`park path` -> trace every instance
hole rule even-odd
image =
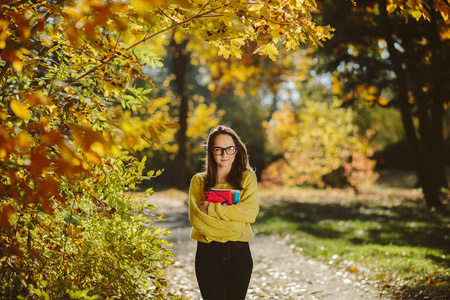
[[[360,299],[370,300],[381,299],[389,299],[380,292],[374,284],[367,281],[358,274],[335,268],[306,257],[293,250],[288,241],[275,236],[257,235],[250,245],[254,262],[254,269],[246,299],[271,299],[290,300],[309,299],[347,300]],[[184,299],[200,300],[201,298],[196,281],[194,267],[194,256],[197,242],[190,239],[191,226],[189,221],[187,208],[184,197],[177,195],[156,193],[147,202],[158,206],[160,211],[164,212],[164,220],[154,224],[158,227],[166,228],[173,233],[166,239],[173,243],[173,249],[176,259],[176,267],[168,269],[168,289],[175,294],[180,295]]]

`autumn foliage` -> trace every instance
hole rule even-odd
[[[320,187],[331,186],[342,187],[349,185],[358,191],[370,186],[378,176],[374,171],[374,162],[370,158],[373,154],[373,149],[369,146],[368,137],[360,133],[354,121],[356,115],[351,109],[339,108],[339,101],[329,104],[321,102],[307,101],[304,106],[297,109],[287,105],[275,112],[271,121],[265,124],[267,137],[272,150],[281,156],[278,160],[270,165],[264,172],[262,177],[266,184],[285,185],[297,185],[308,184]]]

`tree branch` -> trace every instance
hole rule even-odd
[[[1,73],[0,74],[0,81],[1,81],[7,72],[11,65],[11,62],[9,61],[7,61],[5,65],[2,69]]]
[[[170,30],[178,26],[180,26],[193,20],[198,19],[203,17],[207,17],[207,15],[218,9],[214,9],[199,15],[197,15],[186,20],[172,25],[160,31],[148,36],[125,49],[127,51],[128,51],[145,42],[152,38]],[[85,78],[97,70],[101,67],[107,64],[118,56],[116,53],[101,63],[87,72],[62,86],[50,95],[50,98],[54,96],[62,90]]]

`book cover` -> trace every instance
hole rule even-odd
[[[228,196],[228,192],[230,192],[231,196],[231,204],[237,204],[240,200],[240,191],[235,189],[212,189],[213,192],[226,193]]]
[[[217,203],[220,203],[224,205],[232,205],[233,203],[232,195],[231,190],[212,190],[210,191],[205,191],[206,201]]]

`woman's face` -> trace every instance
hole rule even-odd
[[[236,146],[233,139],[230,135],[226,134],[221,134],[216,136],[213,144],[213,157],[219,168],[231,168],[235,158],[237,150]]]

